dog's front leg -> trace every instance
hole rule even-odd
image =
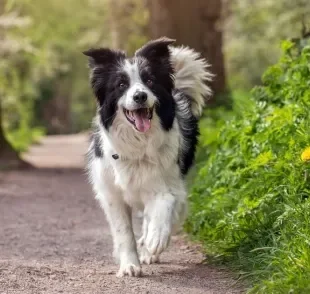
[[[159,262],[159,255],[152,255],[148,250],[145,244],[145,241],[147,237],[149,223],[149,219],[147,215],[145,214],[143,218],[142,231],[142,235],[141,237],[138,241],[139,254],[139,258],[142,265],[143,263],[148,264],[155,263]]]
[[[172,229],[172,225],[173,215],[175,207],[175,198],[172,194],[168,193],[159,193],[146,205],[145,210],[145,216],[147,219],[147,224],[148,222],[146,237],[144,241],[147,249],[151,255],[158,256],[168,246],[170,239]]]
[[[117,276],[121,277],[125,275],[134,276],[141,276],[141,268],[138,257],[137,252],[136,243],[134,235],[132,226],[131,211],[130,207],[126,204],[120,195],[116,194],[109,194],[110,196],[100,199],[110,225],[111,231],[113,237],[114,249],[114,255],[119,259],[120,263],[120,268],[118,272]]]

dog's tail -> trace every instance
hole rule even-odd
[[[194,116],[199,117],[201,114],[207,98],[212,93],[211,89],[207,86],[206,82],[211,81],[213,76],[209,70],[208,70],[210,66],[205,59],[200,56],[200,54],[191,49],[187,47],[169,47],[171,57],[171,61],[175,71],[175,87],[186,95],[191,101],[191,109]]]

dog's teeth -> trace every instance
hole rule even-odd
[[[131,120],[135,121],[135,119],[133,111],[130,111],[130,116]]]
[[[150,121],[152,115],[152,111],[150,108],[149,110],[148,108],[147,113],[149,119]]]

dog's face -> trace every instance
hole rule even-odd
[[[171,93],[174,87],[173,74],[174,74],[170,59],[170,55],[168,46],[174,42],[166,37],[150,42],[138,50],[133,58],[127,58],[124,52],[107,49],[91,49],[83,53],[89,57],[89,63],[91,71],[91,82],[94,93],[97,98],[99,106],[99,112],[103,126],[108,130],[116,118],[122,121],[136,131],[142,133],[148,132],[152,126],[152,120],[154,116],[158,116],[161,126],[165,130],[169,130],[172,126],[175,114],[175,103]]]

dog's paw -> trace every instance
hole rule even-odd
[[[153,257],[153,255],[157,256],[164,250],[166,249],[170,241],[171,229],[165,225],[160,226],[150,223],[149,227],[148,228],[148,232],[147,236],[145,240],[145,244],[146,248]]]
[[[133,277],[137,277],[141,276],[142,272],[141,267],[140,265],[130,264],[131,263],[127,264],[121,265],[119,270],[116,276],[119,277],[123,277],[127,275]]]
[[[150,265],[150,264],[159,263],[159,256],[157,255],[152,255],[148,253],[147,255],[140,255],[140,260],[141,264],[145,264]]]
[[[139,259],[141,264],[148,264],[158,263],[159,261],[159,257],[158,255],[154,255],[150,254],[146,247],[142,245],[139,251]]]

